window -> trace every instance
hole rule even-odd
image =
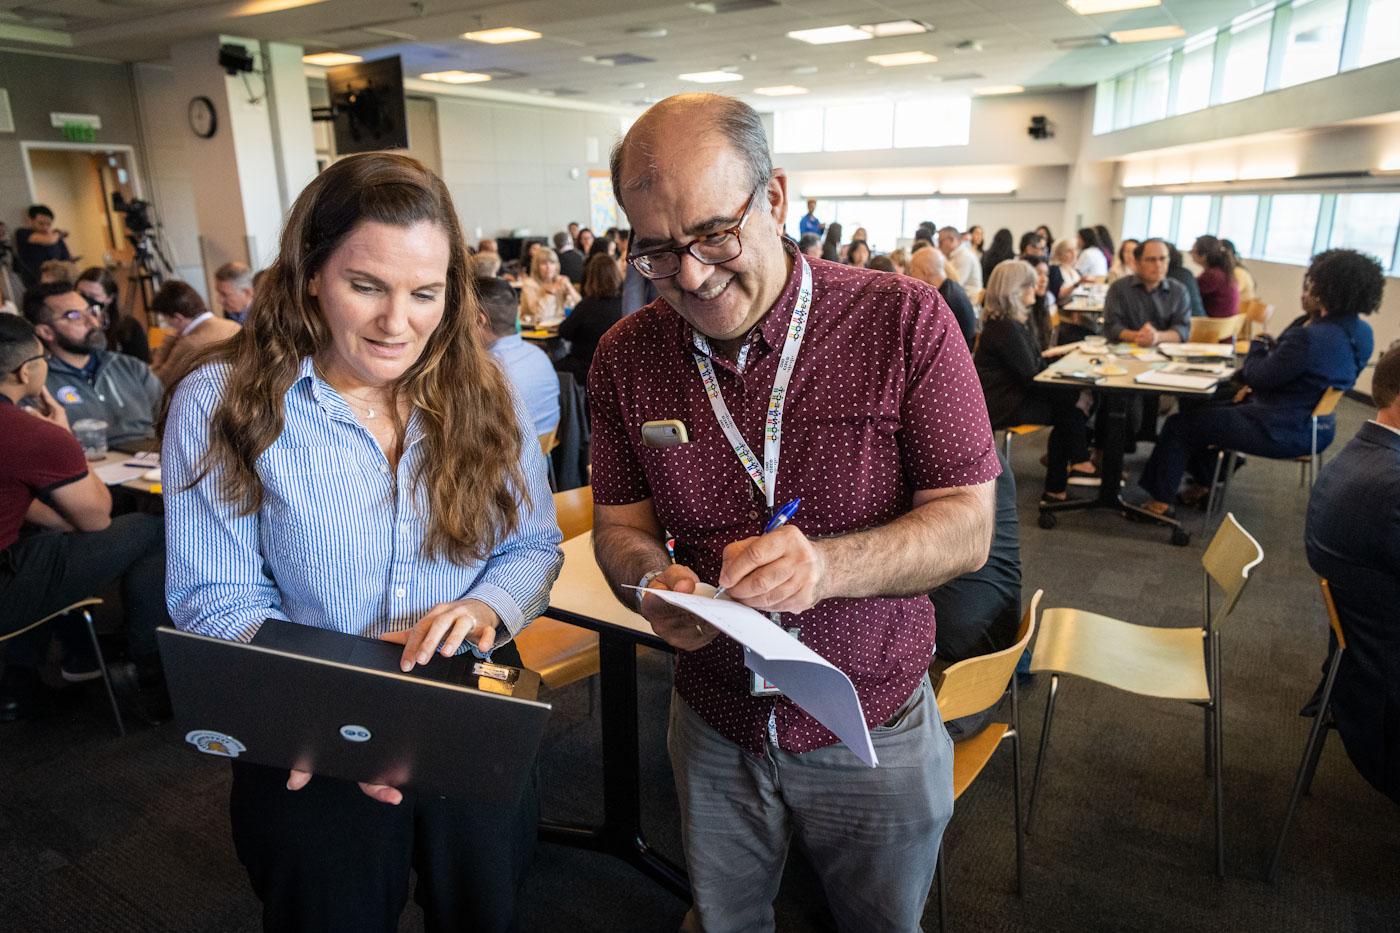
[[[1115,82],[1111,80],[1099,82],[1096,87],[1093,132],[1095,136],[1112,131],[1114,127],[1114,94]]]
[[[1337,195],[1329,246],[1351,248],[1375,256],[1381,263],[1383,268],[1389,269],[1396,258],[1393,254],[1397,229],[1400,225],[1400,193],[1363,193]]]
[[[1126,199],[1121,235],[1125,238],[1141,240],[1147,235],[1150,198],[1144,197],[1130,197]]]
[[[1210,104],[1215,52],[1215,30],[1190,40],[1184,47],[1174,106],[1174,113],[1181,114],[1203,109]]]
[[[1172,220],[1173,208],[1175,199],[1170,196],[1155,196],[1150,199],[1150,210],[1148,226],[1148,236],[1161,238],[1170,241],[1172,237]]]
[[[1208,195],[1191,195],[1181,197],[1175,241],[1183,251],[1189,251],[1196,238],[1209,232],[1209,225],[1212,197]]]
[[[903,203],[898,200],[874,199],[845,199],[835,202],[835,220],[842,225],[843,242],[851,242],[858,227],[866,228],[866,240],[872,251],[887,252],[894,248],[902,230]]]
[[[971,120],[971,99],[966,97],[946,97],[926,100],[906,101],[896,104],[894,114],[894,148],[954,146],[969,145]]]
[[[1295,0],[1292,6],[1280,75],[1280,87],[1287,87],[1335,74],[1338,70],[1349,0]]]
[[[1169,57],[1143,67],[1138,72],[1136,78],[1134,109],[1134,119],[1136,123],[1148,122],[1163,119],[1167,114],[1170,62]]]
[[[1356,23],[1355,27],[1360,29],[1361,41],[1356,66],[1361,67],[1400,57],[1400,31],[1395,25],[1400,19],[1400,0],[1353,0],[1359,4],[1366,4],[1362,16],[1354,17]]]
[[[1273,13],[1270,9],[1262,14],[1248,14],[1238,18],[1231,28],[1221,84],[1221,103],[1227,103],[1263,93],[1269,55]]]
[[[823,134],[823,111],[819,109],[791,109],[776,111],[774,115],[774,151],[780,153],[817,152],[822,150]]]
[[[1235,245],[1240,256],[1254,256],[1254,232],[1256,224],[1259,198],[1255,195],[1239,195],[1221,197],[1219,222],[1217,226],[1217,235],[1223,239],[1230,239]]]
[[[888,149],[892,148],[893,128],[893,107],[890,103],[872,101],[859,104],[847,105],[827,108],[825,114],[824,151],[846,151]]]
[[[911,237],[919,224],[928,220],[939,227],[952,226],[960,230],[968,229],[969,201],[966,199],[950,198],[932,198],[904,200],[904,219],[900,234],[904,237]]]
[[[1296,263],[1306,263],[1311,256],[1321,202],[1321,194],[1289,194],[1272,196],[1262,256],[1265,260]]]
[[[1133,125],[1137,122],[1133,118],[1133,108],[1135,77],[1133,72],[1128,72],[1117,79],[1114,97],[1114,126],[1118,128],[1125,128]]]

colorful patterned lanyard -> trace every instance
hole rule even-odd
[[[701,351],[694,356],[705,390],[720,426],[745,470],[765,498],[770,512],[774,508],[776,477],[779,460],[783,412],[788,387],[805,333],[812,297],[812,281],[810,267],[805,258],[799,254],[798,258],[801,268],[801,284],[786,336],[768,406],[764,435],[764,456],[761,466],[742,436],[725,402],[709,356],[709,342],[697,332],[694,345]]]

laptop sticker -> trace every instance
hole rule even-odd
[[[360,743],[369,741],[372,736],[369,730],[362,726],[351,724],[341,726],[339,731],[341,736],[348,741]]]
[[[194,746],[197,750],[206,754],[229,758],[236,758],[247,748],[242,743],[230,736],[218,732],[207,730],[192,730],[185,737],[185,741]]]

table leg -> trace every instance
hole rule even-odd
[[[608,632],[599,632],[604,811],[603,823],[595,828],[541,819],[539,840],[598,851],[624,860],[689,904],[690,890],[684,870],[651,848],[642,832],[636,650],[634,641]]]

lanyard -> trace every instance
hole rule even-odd
[[[739,460],[758,489],[765,497],[770,513],[774,506],[776,477],[779,461],[782,421],[788,387],[805,333],[812,297],[812,281],[810,267],[805,258],[798,254],[801,267],[801,284],[779,361],[766,415],[763,448],[764,454],[761,466],[742,436],[724,400],[710,358],[708,341],[699,333],[695,333],[695,343],[700,352],[694,356],[705,390],[720,426]],[[741,367],[748,353],[741,351]]]

